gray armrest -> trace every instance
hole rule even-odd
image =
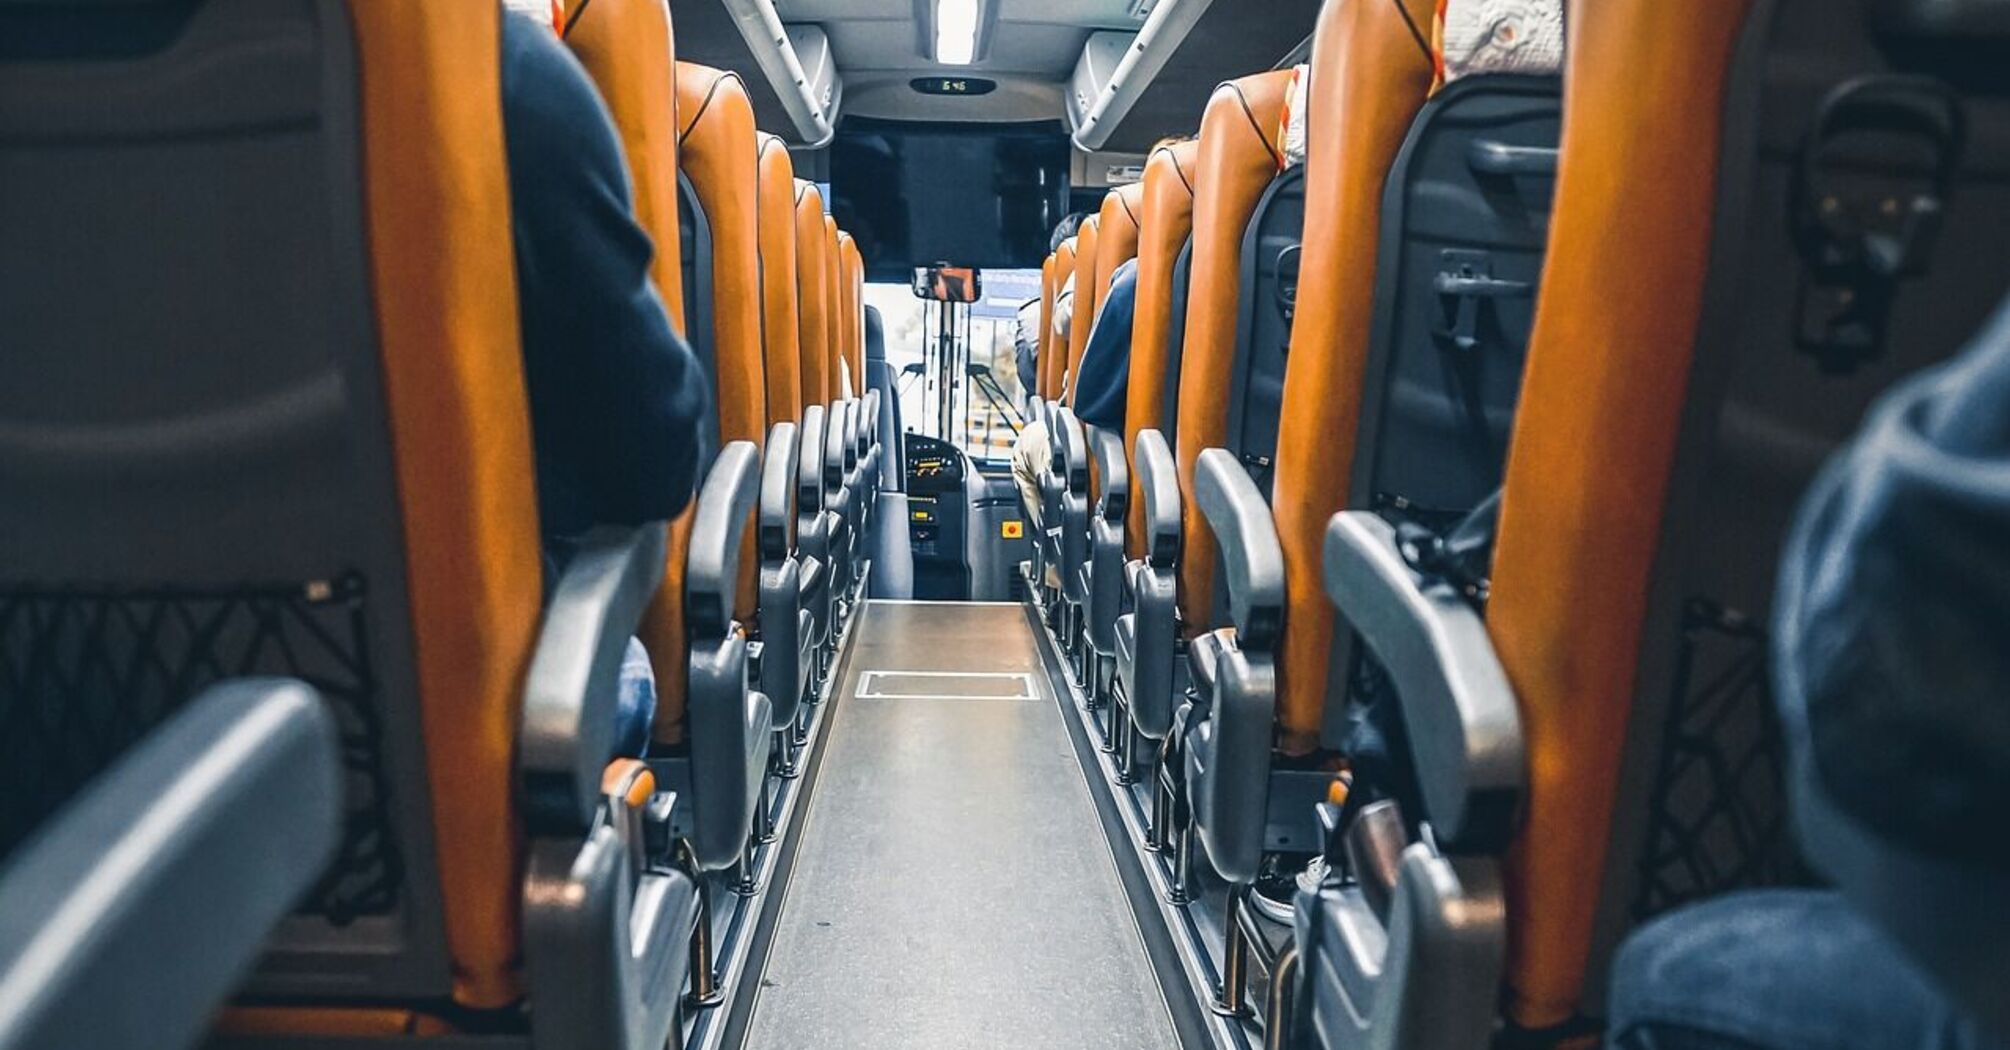
[[[848,483],[854,481],[859,458],[862,428],[862,404],[855,396],[845,400],[845,418],[843,454],[843,470]]]
[[[1266,650],[1275,644],[1282,627],[1284,592],[1284,562],[1270,508],[1236,457],[1224,448],[1204,450],[1196,465],[1196,498],[1217,540],[1221,555],[1220,562],[1226,582],[1230,616],[1237,632],[1238,643],[1244,650]]]
[[[1447,860],[1418,842],[1401,854],[1387,925],[1356,886],[1326,885],[1297,917],[1295,935],[1306,976],[1303,992],[1312,1029],[1306,1044],[1344,1050],[1402,1047],[1406,1050],[1460,1050],[1487,1045],[1494,1026],[1499,985],[1506,949],[1505,904],[1496,863],[1485,859]]]
[[[1101,491],[1097,507],[1098,516],[1113,522],[1122,523],[1127,514],[1130,491],[1128,464],[1124,451],[1121,435],[1114,431],[1090,426],[1088,432],[1100,482]]]
[[[853,399],[855,404],[854,447],[857,460],[862,464],[866,461],[872,442],[872,437],[876,430],[876,391],[868,391],[863,395]]]
[[[808,520],[821,512],[823,505],[823,456],[826,426],[826,411],[824,406],[812,405],[805,408],[799,434],[799,459],[796,480],[797,489],[796,502],[799,532],[805,528]]]
[[[661,584],[665,572],[667,529],[661,522],[632,528],[600,528],[587,533],[553,589],[527,675],[518,740],[517,766],[524,794],[525,815],[534,830],[585,831],[599,806],[601,775],[612,749],[620,665],[649,601]]]
[[[1062,481],[1066,491],[1085,496],[1088,488],[1088,468],[1089,454],[1086,437],[1079,419],[1066,406],[1058,406],[1049,414],[1052,463],[1052,470]]]
[[[796,424],[784,421],[776,424],[769,432],[762,464],[759,503],[759,534],[760,556],[764,563],[785,560],[795,548],[796,519],[795,512],[796,477],[799,457]]]
[[[201,1037],[219,1003],[250,971],[270,931],[321,874],[339,837],[341,789],[337,725],[311,688],[291,680],[245,679],[214,686],[157,729],[47,822],[0,873],[0,1048],[10,1050],[95,1050],[107,1047],[183,1047]]]
[[[687,628],[697,635],[716,635],[725,632],[733,620],[738,588],[741,547],[746,519],[755,507],[757,488],[757,453],[751,441],[734,441],[721,450],[699,494],[689,547],[686,576]]]
[[[826,495],[843,490],[846,482],[847,457],[849,449],[850,411],[848,400],[832,403],[826,419],[823,467],[823,490]]]
[[[1155,567],[1169,567],[1177,560],[1182,542],[1182,510],[1176,462],[1164,435],[1156,429],[1141,430],[1135,442],[1134,455],[1144,506],[1144,539],[1145,560]]]
[[[1371,512],[1349,511],[1335,516],[1328,528],[1324,552],[1324,577],[1329,597],[1387,670],[1402,705],[1427,816],[1448,851],[1495,852],[1507,846],[1524,783],[1526,755],[1517,703],[1479,615],[1450,585],[1422,582],[1401,558],[1393,527]]]

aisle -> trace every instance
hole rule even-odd
[[[1172,1027],[1022,611],[1017,604],[872,603],[863,610],[833,724],[746,1045],[767,1050],[1032,1047],[1160,1048],[1176,1046]]]

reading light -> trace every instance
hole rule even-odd
[[[936,0],[935,25],[935,61],[945,65],[968,65],[973,61],[979,22],[980,0]]]

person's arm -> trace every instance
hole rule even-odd
[[[627,168],[608,115],[585,73],[557,39],[522,18],[510,17],[504,35],[504,109],[515,229],[525,371],[538,457],[557,464],[583,491],[568,494],[595,523],[629,524],[672,517],[689,502],[700,448],[698,429],[709,393],[700,366],[672,326],[649,275],[654,246],[632,215]]]
[[[1072,402],[1076,416],[1085,423],[1102,429],[1121,430],[1124,424],[1129,373],[1129,361],[1135,306],[1135,263],[1126,263],[1117,273],[1091,330],[1080,365]]]

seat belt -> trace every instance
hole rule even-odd
[[[1497,489],[1473,509],[1441,532],[1414,520],[1404,520],[1395,524],[1398,549],[1407,564],[1427,580],[1451,584],[1477,607],[1483,609],[1489,595],[1491,563],[1503,490]]]

